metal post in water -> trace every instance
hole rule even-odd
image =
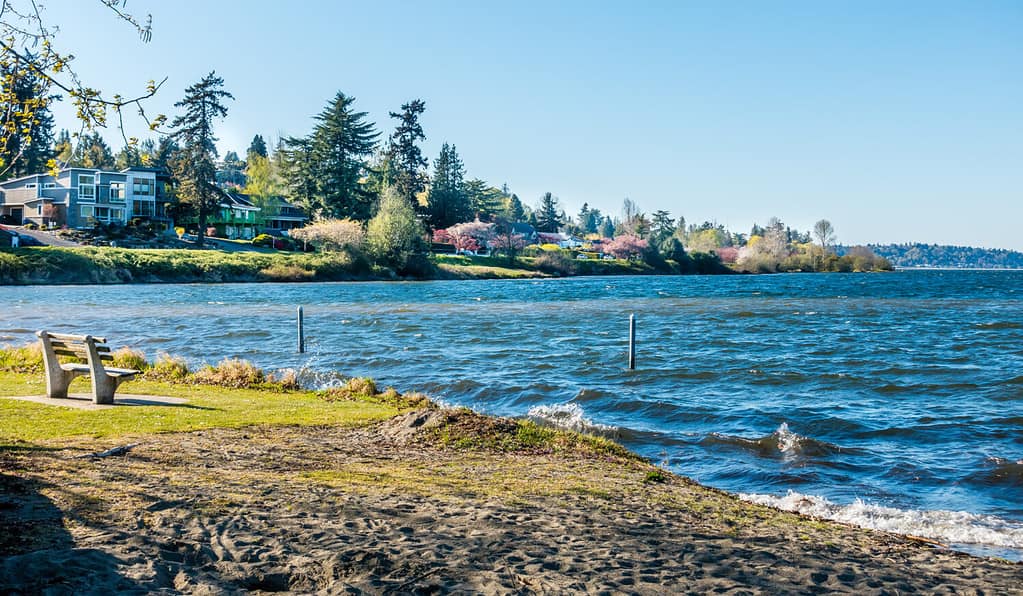
[[[297,323],[298,345],[298,353],[304,353],[304,314],[302,306],[297,306]]]
[[[631,313],[629,320],[629,353],[628,366],[629,370],[634,370],[636,357],[635,346],[635,314]]]

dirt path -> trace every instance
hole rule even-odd
[[[154,592],[218,593],[238,590],[291,591],[303,593],[639,593],[1023,593],[1023,565],[974,558],[896,536],[822,522],[739,502],[730,496],[657,471],[645,463],[596,454],[504,453],[436,447],[414,431],[387,423],[367,429],[254,428],[136,437],[118,443],[141,443],[122,457],[80,457],[114,444],[90,439],[52,451],[33,448],[0,450],[0,544],[0,585],[15,591]]]

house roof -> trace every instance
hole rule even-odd
[[[512,231],[514,233],[530,236],[536,233],[535,228],[528,223],[516,222],[511,225]]]
[[[222,199],[221,206],[246,210],[260,210],[249,198],[242,194],[225,191],[221,191]]]

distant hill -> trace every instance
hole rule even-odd
[[[914,243],[906,244],[868,245],[876,254],[886,258],[896,267],[974,268],[987,269],[1023,269],[1023,253],[1001,249],[990,249],[971,247]],[[850,247],[840,247],[840,254]]]

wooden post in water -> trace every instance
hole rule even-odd
[[[304,353],[304,314],[302,306],[297,306],[297,324],[298,346],[298,353]]]
[[[629,370],[634,370],[636,357],[635,346],[635,314],[631,313],[629,320],[629,349],[628,366]]]

